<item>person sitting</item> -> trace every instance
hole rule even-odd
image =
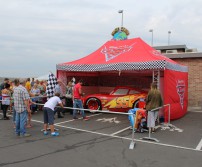
[[[147,117],[147,113],[145,109],[139,108],[133,108],[135,109],[131,109],[127,112],[129,113],[133,113],[128,116],[130,123],[131,127],[134,127],[134,132],[142,132],[147,131],[146,122]]]
[[[147,132],[148,131],[147,129],[147,125],[146,127],[147,123],[146,124],[147,117],[147,113],[145,109],[138,109],[136,112],[135,126],[134,124],[135,128],[135,132],[141,132],[141,133],[145,131]]]

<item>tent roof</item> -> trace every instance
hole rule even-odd
[[[115,40],[111,40],[107,42],[94,52],[83,58],[70,62],[62,63],[57,65],[57,70],[74,71],[98,71],[121,70],[138,70],[157,69],[161,69],[168,68],[173,69],[180,71],[187,71],[187,68],[185,66],[181,66],[172,60],[161,54],[153,48],[146,44],[142,39],[138,38],[134,38],[126,40],[119,41]]]

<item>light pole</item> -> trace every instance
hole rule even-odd
[[[153,29],[151,29],[148,31],[152,33],[151,46],[153,46]]]
[[[117,12],[122,14],[121,27],[123,27],[123,10],[120,10]]]
[[[171,31],[168,31],[168,45],[170,45],[170,37]]]

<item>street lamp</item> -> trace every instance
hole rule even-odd
[[[151,29],[148,31],[152,33],[151,46],[153,46],[153,29]]]
[[[121,28],[122,26],[123,28],[123,10],[120,10],[117,12],[122,14]]]
[[[168,31],[168,45],[170,45],[170,37],[171,31]]]

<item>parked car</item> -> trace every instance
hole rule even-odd
[[[84,108],[92,110],[105,110],[121,112],[127,112],[129,109],[137,107],[138,108],[143,108],[145,105],[145,99],[147,95],[147,92],[145,91],[130,87],[126,86],[117,86],[111,93],[107,94],[93,94],[83,97],[83,100]]]

